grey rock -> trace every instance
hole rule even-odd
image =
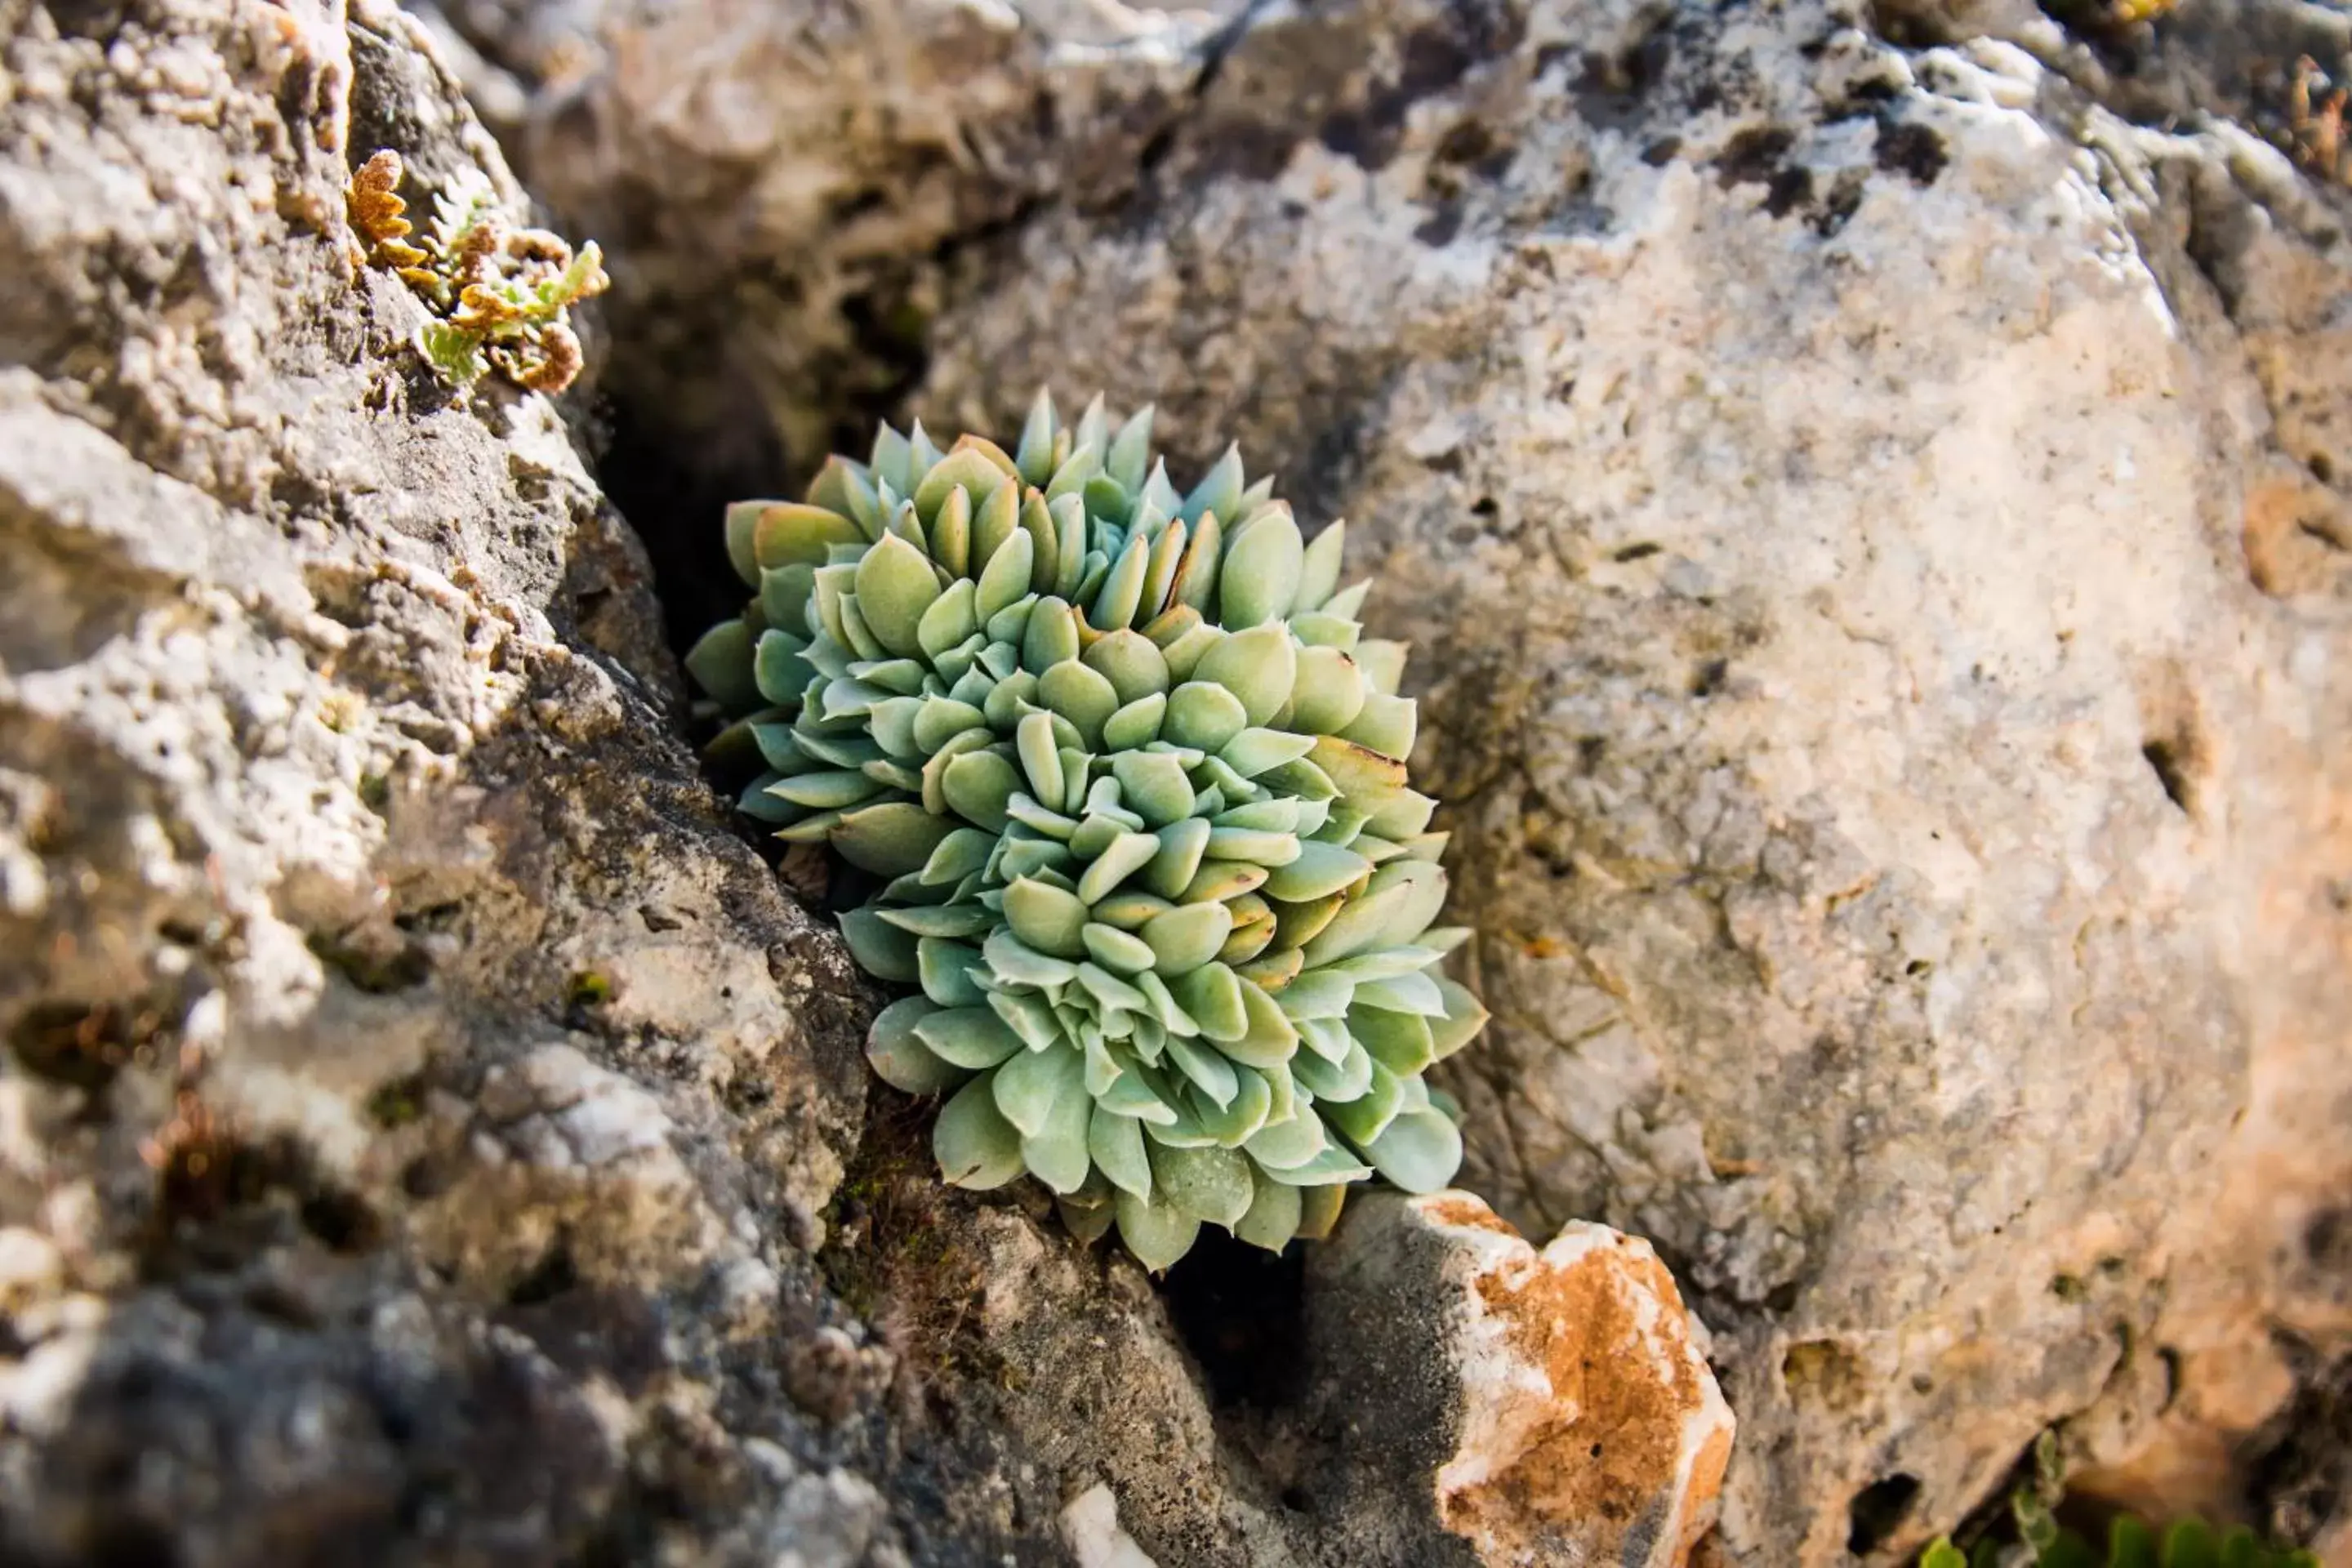
[[[391,10],[146,0],[118,16],[0,9],[0,1553],[35,1564],[169,1553],[189,1568],[332,1552],[336,1562],[1050,1563],[1078,1523],[1163,1565],[1441,1562],[1469,1548],[1430,1529],[1417,1438],[1291,1386],[1234,1394],[1195,1298],[1069,1242],[1043,1212],[940,1191],[917,1108],[868,1086],[857,1045],[876,998],[699,782],[645,553],[575,454],[595,418],[491,387],[456,400],[403,347],[422,310],[398,281],[352,268],[339,192],[352,162],[390,144],[428,188],[471,166],[525,198],[460,94],[466,70],[564,226],[614,249],[603,353],[648,451],[717,485],[904,393],[937,425],[1007,426],[1037,382],[1160,401],[1163,432],[1202,463],[1234,433],[1311,516],[1351,512],[1384,631],[1417,639],[1424,775],[1451,799],[1459,905],[1496,1028],[1452,1079],[1470,1112],[1470,1181],[1536,1237],[1588,1218],[1651,1237],[1703,1319],[1740,1429],[1713,1552],[1740,1564],[1894,1562],[1989,1495],[2045,1425],[2110,1497],[2239,1510],[2339,1539],[2328,1456],[2281,1433],[2335,1422],[2345,1352],[2352,775],[2341,197],[2298,173],[2254,83],[2268,20],[2238,57],[2160,29],[2158,72],[2132,82],[2020,8],[1916,8],[1915,49],[1885,45],[1857,11],[1376,0],[1213,14],[453,5],[430,31]],[[1257,1277],[1251,1322],[1319,1324],[1328,1365],[1372,1286]],[[2161,120],[2165,94],[2242,112]]]
[[[1322,1510],[1335,1535],[1389,1512],[1418,1517],[1425,1539],[1402,1559],[1373,1541],[1354,1543],[1355,1561],[1678,1568],[1712,1530],[1735,1424],[1706,1362],[1706,1332],[1685,1309],[1671,1277],[1646,1244],[1600,1226],[1572,1224],[1538,1251],[1466,1192],[1417,1197],[1379,1192],[1352,1202],[1329,1245],[1312,1252],[1309,1267],[1310,1425],[1357,1434],[1328,1470]]]
[[[1286,1518],[1268,1458],[1214,1398],[1152,1283],[1010,1197],[980,1201],[938,1182],[924,1107],[869,1086],[861,1041],[878,1000],[825,921],[788,893],[700,777],[646,556],[574,449],[594,417],[491,380],[456,395],[409,348],[425,308],[398,279],[358,264],[341,196],[351,169],[382,145],[404,155],[412,201],[477,168],[520,215],[525,199],[419,24],[373,0],[342,13],[152,0],[119,19],[0,11],[0,1558],[11,1563],[699,1564],[793,1568],[1063,1563],[1073,1554],[1325,1568],[1327,1530]],[[1361,1510],[1350,1535],[1412,1562],[1418,1542]]]
[[[583,468],[557,408],[488,384],[458,401],[404,345],[423,310],[402,283],[352,268],[341,191],[352,162],[394,144],[425,185],[478,165],[519,208],[520,189],[407,19],[385,5],[272,8],[162,0],[115,13],[16,5],[0,16],[0,1267],[10,1329],[0,1350],[0,1555],[12,1562],[530,1563],[581,1560],[879,1563],[972,1552],[950,1504],[907,1500],[922,1461],[893,1462],[868,1332],[835,1304],[812,1255],[863,1115],[865,990],[834,937],[787,897],[698,778],[641,550]],[[784,1395],[786,1368],[839,1363],[847,1338],[853,1398],[833,1425]]]
[[[1169,440],[1204,464],[1230,435],[1312,516],[1345,515],[1381,584],[1374,629],[1413,638],[1423,726],[1414,770],[1451,803],[1457,918],[1478,928],[1466,962],[1497,1023],[1451,1079],[1469,1110],[1467,1184],[1534,1235],[1588,1217],[1652,1238],[1716,1333],[1715,1360],[1740,1423],[1718,1547],[1743,1564],[1898,1561],[1992,1493],[2040,1429],[2058,1424],[2086,1483],[2121,1495],[2193,1452],[2237,1454],[2199,1481],[2138,1491],[2165,1510],[2260,1508],[2251,1435],[2294,1388],[2274,1339],[2326,1367],[2347,1350],[2343,1258],[2322,1247],[2347,1172],[2347,799],[2352,613],[2342,540],[2346,380],[2330,358],[2345,283],[2340,203],[2257,134],[2214,117],[2160,131],[2128,123],[2020,43],[1955,26],[1941,47],[1891,48],[1838,5],[1726,16],[1685,7],[1366,3],[1258,10],[1160,161],[1112,212],[1049,208],[1012,236],[941,314],[916,410],[935,426],[1009,428],[1036,382],[1098,377],[1114,401],[1157,398]]]
[[[440,0],[419,9],[467,45],[478,97],[517,119],[507,138],[534,194],[626,260],[615,268],[614,352],[629,407],[653,442],[689,442],[697,479],[716,468],[755,474],[779,437],[793,458],[814,466],[833,438],[871,436],[847,410],[880,407],[919,368],[922,337],[965,236],[1015,222],[1043,202],[1105,200],[1125,188],[1159,138],[1185,112],[1237,3],[1161,8],[1103,0],[920,0],[918,5],[836,6],[743,0],[683,6],[635,0],[520,5],[497,0]]]

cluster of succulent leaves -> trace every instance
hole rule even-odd
[[[921,428],[881,430],[867,462],[832,458],[800,503],[747,502],[729,510],[727,548],[753,598],[693,647],[688,670],[731,721],[711,750],[761,767],[739,803],[790,843],[824,843],[884,884],[874,900],[843,917],[853,952],[874,975],[920,988],[875,1022],[868,1054],[881,1078],[909,1093],[945,1095],[933,1147],[948,1181],[985,1190],[1031,1173],[1057,1194],[1066,1222],[1090,1239],[1116,1226],[1129,1250],[1155,1269],[1181,1258],[1207,1222],[1269,1249],[1328,1230],[1347,1184],[1379,1175],[1411,1192],[1443,1187],[1461,1158],[1455,1109],[1421,1076],[1484,1025],[1485,1009],[1437,967],[1466,932],[1433,926],[1447,892],[1430,799],[1406,782],[1416,706],[1397,693],[1403,646],[1364,637],[1356,615],[1369,584],[1340,585],[1342,524],[1306,542],[1290,509],[1231,451],[1185,493],[1150,454],[1150,410],[1113,425],[1098,399],[1071,425],[1041,393],[1013,453],[973,435],[941,451]]]
[[[367,260],[394,268],[436,313],[415,338],[415,350],[446,379],[467,387],[495,368],[520,386],[553,395],[567,389],[583,365],[581,346],[569,323],[568,307],[607,288],[599,248],[592,240],[575,256],[564,239],[545,230],[516,226],[506,217],[486,176],[468,167],[435,196],[435,214],[427,231],[412,243],[405,202],[396,194],[404,168],[396,152],[377,151],[352,176],[345,196],[353,227],[368,241]]]
[[[2317,1568],[2317,1559],[2307,1551],[2273,1548],[2242,1525],[2221,1531],[2192,1516],[2158,1530],[2135,1516],[2118,1515],[2109,1521],[2105,1552],[2057,1520],[2054,1513],[2063,1497],[2063,1478],[2053,1435],[2045,1432],[2035,1446],[2035,1477],[2013,1491],[2008,1507],[2017,1539],[2012,1542],[1989,1532],[1964,1552],[1947,1537],[1936,1540],[1922,1555],[1920,1568]]]

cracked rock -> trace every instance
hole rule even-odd
[[[1468,1112],[1465,1181],[1532,1235],[1589,1218],[1651,1238],[1706,1321],[1741,1435],[1723,1491],[1721,1552],[1753,1568],[1904,1561],[1994,1493],[2044,1427],[2110,1478],[2202,1476],[2126,1494],[2161,1510],[2260,1515],[2259,1428],[2293,1388],[2281,1342],[2326,1367],[2347,1350],[2344,1249],[2326,1246],[2352,1166],[2351,951],[2352,635],[2345,549],[2344,201],[2226,120],[2131,124],[2020,44],[1956,29],[1927,48],[1890,46],[1847,4],[1731,11],[1580,0],[1358,0],[1257,10],[1133,195],[1108,211],[1042,210],[970,270],[935,324],[913,410],[939,428],[1014,429],[1026,389],[1081,363],[1116,405],[1154,400],[1174,451],[1205,465],[1231,437],[1313,520],[1346,515],[1382,634],[1412,638],[1423,728],[1413,768],[1445,802],[1466,966],[1496,1021],[1447,1071]]]
[[[1320,1384],[1308,1399],[1327,1421],[1365,1430],[1421,1434],[1417,1447],[1371,1448],[1344,1488],[1411,1493],[1488,1568],[1579,1563],[1678,1568],[1714,1524],[1735,1424],[1706,1360],[1706,1336],[1648,1244],[1597,1225],[1571,1224],[1539,1252],[1470,1194],[1446,1192],[1422,1199],[1381,1193],[1353,1203],[1332,1243],[1310,1260],[1310,1331]]]

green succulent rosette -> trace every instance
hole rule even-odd
[[[1403,646],[1364,637],[1354,616],[1369,584],[1339,587],[1343,524],[1307,541],[1268,480],[1248,485],[1236,450],[1181,494],[1150,452],[1150,410],[1112,427],[1098,399],[1071,426],[1041,394],[1013,454],[971,435],[941,453],[920,428],[882,431],[867,463],[832,458],[802,503],[743,502],[728,513],[730,555],[757,597],[691,650],[688,667],[730,721],[712,750],[761,768],[739,804],[788,841],[825,843],[885,885],[842,922],[856,959],[878,978],[920,987],[877,1018],[868,1054],[879,1077],[907,1092],[945,1095],[934,1146],[947,1181],[985,1190],[1032,1174],[1055,1193],[1071,1227],[1091,1239],[1115,1225],[1131,1253],[1155,1269],[1180,1258],[1207,1222],[1269,1249],[1328,1230],[1347,1184],[1379,1175],[1411,1192],[1444,1187],[1461,1160],[1455,1110],[1421,1075],[1477,1032],[1486,1010],[1438,966],[1466,932],[1433,926],[1447,892],[1431,800],[1407,784],[1415,704],[1397,695]]]

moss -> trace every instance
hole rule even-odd
[[[855,1314],[876,1326],[898,1358],[904,1392],[920,1394],[943,1378],[1005,1387],[1011,1372],[978,1332],[973,1317],[985,1284],[985,1258],[963,1217],[971,1203],[940,1184],[930,1148],[928,1104],[879,1088],[869,1098],[865,1134],[824,1215],[828,1238],[818,1258],[835,1296]]]
[[[366,1112],[371,1121],[379,1128],[389,1131],[411,1125],[423,1118],[425,1103],[424,1081],[422,1074],[411,1074],[382,1084],[371,1094],[366,1103]]]
[[[610,976],[594,970],[584,970],[572,974],[568,985],[566,998],[568,1005],[583,1008],[600,1007],[609,1003],[614,995],[614,984]]]

